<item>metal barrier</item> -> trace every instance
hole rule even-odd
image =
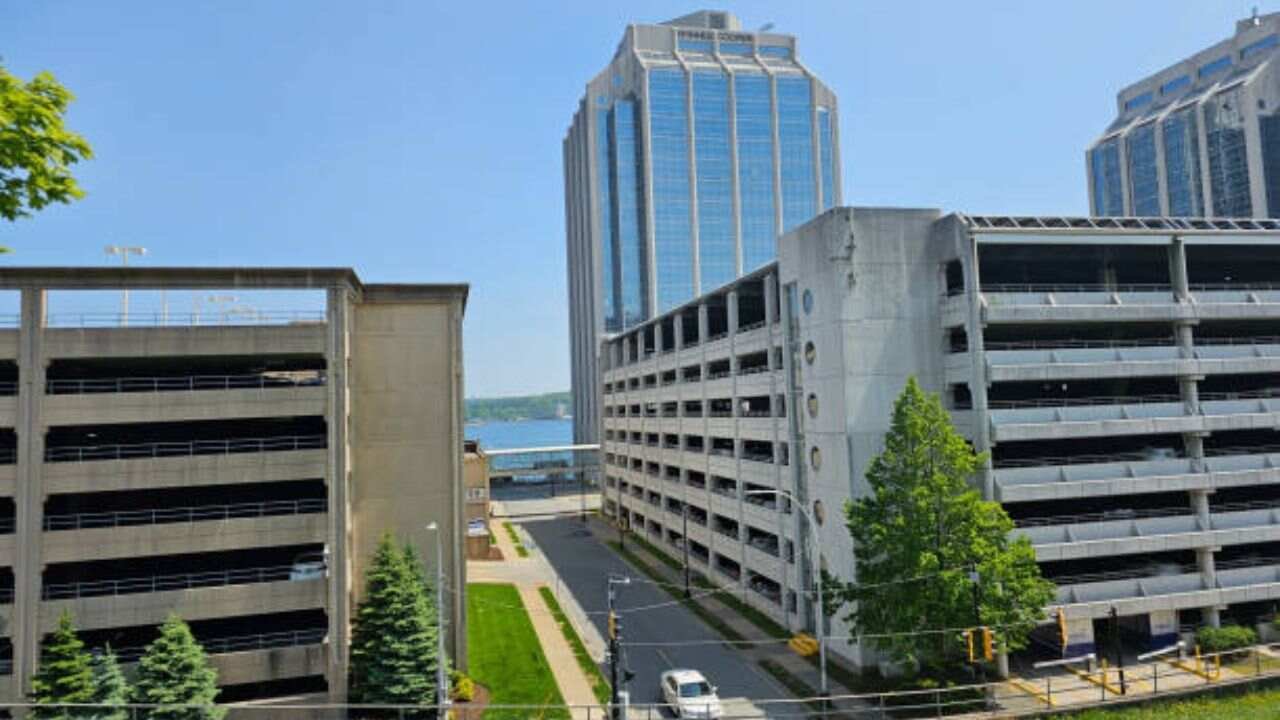
[[[286,581],[291,580],[293,565],[228,570],[99,581],[66,583],[43,585],[42,600],[52,600],[184,590],[199,588]]]
[[[71,394],[124,393],[250,389],[266,389],[323,386],[326,380],[324,373],[317,371],[309,373],[220,375],[206,375],[163,377],[135,377],[92,379],[57,379],[48,381],[45,393],[54,395]],[[4,394],[4,386],[0,383],[0,395]]]
[[[111,445],[59,447],[47,447],[45,454],[45,462],[69,462],[99,460],[114,460],[214,454],[227,454],[314,449],[326,448],[326,435],[306,435],[263,438],[215,440],[200,440]]]
[[[326,322],[326,312],[322,310],[287,310],[265,311],[242,309],[234,312],[228,311],[185,313],[157,312],[130,312],[126,314],[112,312],[56,313],[50,314],[45,326],[54,328],[63,327],[179,327],[202,326],[247,326],[270,325],[319,324]]]
[[[308,629],[219,638],[200,638],[199,641],[207,654],[218,654],[321,644],[325,639],[328,630],[322,628]],[[111,648],[121,662],[134,662],[143,656],[146,646],[133,646],[135,647]]]
[[[202,521],[322,513],[327,511],[327,499],[304,499],[300,500],[274,501],[220,505],[93,513],[85,513],[45,516],[44,531],[76,530],[173,523],[186,523]]]

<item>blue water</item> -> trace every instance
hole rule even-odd
[[[508,422],[468,423],[465,427],[464,436],[468,439],[479,441],[481,449],[502,449],[547,446],[559,446],[572,444],[572,420],[525,420]]]

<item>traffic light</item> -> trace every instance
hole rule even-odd
[[[993,648],[994,640],[992,630],[988,627],[981,628],[982,633],[983,655],[985,660],[989,661],[993,660],[994,656]]]
[[[616,640],[618,636],[619,624],[619,620],[618,615],[614,612],[610,611],[608,618],[608,634],[611,639]]]
[[[967,643],[968,655],[968,659],[970,663],[974,663],[975,659],[974,631],[970,630],[966,630],[962,633]]]
[[[1057,619],[1060,636],[1061,646],[1064,654],[1068,645],[1068,627],[1064,609],[1060,607],[1057,611]]]

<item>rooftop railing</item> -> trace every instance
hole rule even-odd
[[[126,314],[115,312],[52,313],[47,317],[46,326],[53,328],[82,327],[174,327],[219,326],[294,325],[308,325],[321,324],[326,321],[326,313],[322,310],[284,310],[260,311],[246,310],[232,312],[226,311],[187,313],[157,312],[130,312]],[[0,318],[0,325],[4,324]]]
[[[293,565],[268,567],[231,569],[226,570],[82,582],[61,583],[44,585],[42,589],[42,599],[51,600],[161,592],[223,586],[289,581],[293,572]]]
[[[114,527],[210,521],[277,516],[322,513],[327,511],[327,501],[323,499],[304,499],[203,506],[109,512],[50,515],[45,517],[43,525],[46,531],[77,530]]]
[[[69,462],[152,458],[214,454],[227,454],[322,449],[326,446],[326,435],[304,435],[261,438],[214,440],[199,440],[107,445],[46,447],[45,462]]]
[[[1046,293],[1071,292],[1172,292],[1172,285],[1163,283],[1127,283],[1123,284],[1089,283],[985,283],[980,286],[983,293]]]
[[[98,379],[60,379],[47,381],[46,394],[136,393],[142,392],[191,391],[246,389],[265,389],[321,386],[325,385],[325,375],[319,372],[307,372],[276,375],[253,374],[233,375],[204,375],[161,377],[137,377]],[[4,394],[2,385],[0,385],[0,394]]]

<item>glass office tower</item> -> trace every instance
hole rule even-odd
[[[1280,47],[1280,12],[1238,21],[1235,35],[1121,91],[1117,98],[1118,117],[1087,152],[1086,162],[1092,214],[1097,216],[1280,217],[1280,72],[1275,68]]]
[[[689,301],[775,259],[776,237],[841,202],[836,97],[799,61],[793,36],[741,31],[737,18],[726,12],[700,11],[665,23],[630,25],[610,64],[589,83],[564,142],[564,154],[571,356],[576,442],[594,442],[598,425],[596,356],[601,339]]]

